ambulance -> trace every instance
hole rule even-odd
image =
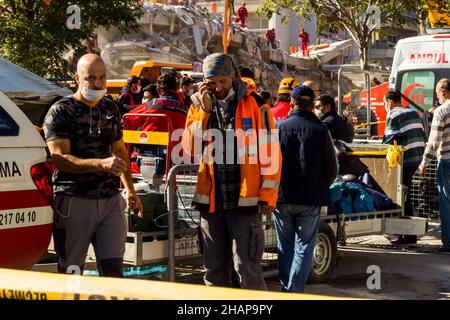
[[[31,267],[43,257],[47,250],[51,237],[53,220],[51,174],[51,163],[47,161],[46,145],[42,137],[19,107],[0,91],[0,268],[26,269]]]
[[[450,34],[435,34],[408,38],[400,40],[397,45],[394,57],[392,69],[389,81],[389,88],[392,90],[398,90],[404,95],[404,99],[403,103],[406,105],[411,104],[417,108],[417,106],[425,110],[428,110],[437,105],[437,98],[435,93],[435,89],[438,81],[443,78],[450,78]]]

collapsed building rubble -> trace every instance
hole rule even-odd
[[[185,63],[193,63],[195,71],[201,71],[201,62],[205,56],[211,53],[223,51],[222,41],[223,25],[223,20],[221,16],[209,12],[204,8],[197,5],[184,6],[180,5],[167,5],[156,3],[145,3],[145,15],[139,20],[139,31],[122,35],[118,30],[97,29],[98,41],[103,57],[108,65],[110,79],[126,78],[135,61],[142,60],[149,60]],[[228,51],[236,60],[239,65],[245,65],[251,67],[255,72],[258,89],[266,89],[275,94],[279,83],[282,78],[289,75],[294,76],[301,82],[305,80],[311,80],[319,81],[324,92],[333,88],[322,69],[322,61],[314,55],[309,59],[299,58],[277,49],[272,49],[262,35],[242,28],[234,22],[231,42]]]

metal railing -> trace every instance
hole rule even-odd
[[[343,96],[341,82],[342,76],[344,72],[351,73],[359,73],[365,75],[365,82],[367,93],[367,126],[365,130],[366,132],[367,138],[370,137],[371,121],[371,75],[370,71],[366,70],[362,70],[357,67],[341,67],[338,72],[338,114],[342,116],[342,102]]]
[[[185,200],[193,196],[197,180],[198,165],[177,165],[170,169],[167,179],[168,188],[166,193],[168,210],[168,281],[175,281],[175,269],[177,250],[176,246],[177,242],[176,236],[178,235],[182,237],[188,230],[191,235],[197,230],[187,223],[185,223],[176,230],[177,218],[182,219],[186,218],[180,215],[180,208],[179,204],[181,204],[185,214],[190,218],[192,223],[199,225],[200,221],[198,214],[198,219],[194,219],[192,214],[193,208],[186,206]],[[176,178],[183,175],[184,179],[184,183],[179,179]],[[191,246],[192,255],[187,255],[190,256],[195,255]]]
[[[166,195],[168,208],[168,262],[167,275],[169,281],[175,281],[176,269],[181,261],[186,262],[193,258],[201,258],[198,248],[198,228],[200,225],[200,212],[191,206],[192,201],[197,181],[198,165],[176,165],[170,170],[167,178],[168,186]],[[273,220],[271,218],[263,219],[263,223],[265,243],[265,250],[261,265],[264,277],[272,276],[277,274],[277,246],[276,233]],[[203,267],[201,263],[201,272],[203,272]]]

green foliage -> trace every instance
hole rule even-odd
[[[48,0],[44,1],[32,0],[0,0],[0,50],[4,58],[42,76],[63,77],[69,75],[69,63],[63,58],[63,54],[69,50],[82,47],[82,40],[91,39],[95,28],[102,26],[108,29],[114,27],[122,31],[136,30],[138,26],[137,21],[143,14],[142,6],[135,0],[111,0],[105,1],[83,0]],[[67,26],[67,21],[70,15],[66,12],[68,5],[78,5],[81,10],[81,28],[70,30]]]
[[[437,1],[433,4],[434,3],[430,3],[426,6],[431,10],[429,11],[436,11],[442,14],[450,15],[450,1],[446,0],[434,0]],[[448,28],[450,27],[448,24],[448,19],[445,19],[443,15],[441,19],[437,21],[435,21],[435,28]]]

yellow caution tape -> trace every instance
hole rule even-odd
[[[356,125],[355,124],[354,129],[357,129],[365,127],[369,124],[367,123],[362,123],[358,125]],[[370,124],[372,125],[386,123],[386,121],[380,121],[376,122],[371,122]]]
[[[363,151],[347,152],[346,155],[353,156],[363,156],[361,157],[368,156],[383,156],[387,155],[388,151],[387,150],[385,151]]]
[[[163,145],[168,146],[169,142],[169,133],[167,132],[140,131],[128,130],[123,130],[123,141],[126,143],[140,144],[157,145]]]
[[[350,300],[350,298],[344,298],[307,294],[299,294],[227,288],[213,287],[208,287],[201,285],[197,285],[145,280],[108,278],[71,275],[0,269],[0,299],[33,300],[151,300],[268,300]]]

